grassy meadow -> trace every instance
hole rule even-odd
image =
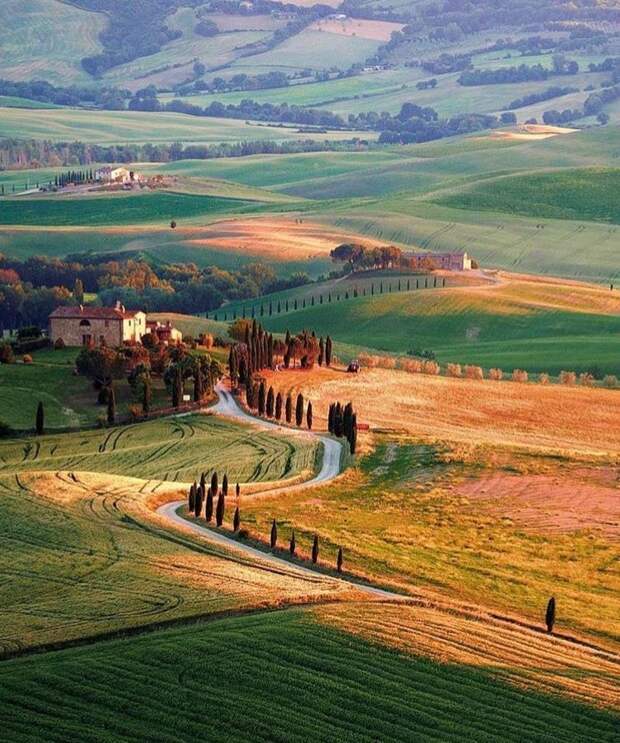
[[[336,352],[344,358],[350,358],[364,348],[404,355],[411,351],[432,350],[440,363],[454,362],[479,365],[486,369],[497,367],[509,372],[516,368],[556,375],[564,369],[583,371],[596,367],[601,374],[620,374],[619,318],[620,299],[617,293],[584,285],[538,282],[509,277],[496,285],[423,289],[425,277],[411,278],[411,291],[405,291],[407,278],[400,279],[402,291],[398,293],[398,278],[387,277],[359,281],[358,293],[366,292],[366,296],[353,297],[354,278],[342,284],[299,288],[262,301],[266,315],[260,316],[260,302],[245,303],[247,315],[255,306],[257,316],[268,329],[276,332],[295,331],[311,328],[319,335],[330,335],[337,345]],[[240,315],[243,304],[225,308],[229,321],[235,311]],[[290,311],[277,314],[278,302],[282,310],[288,298]],[[294,311],[291,306],[296,296],[300,309]],[[371,297],[369,283],[374,285],[375,295]],[[267,313],[270,301],[274,312],[272,316]],[[378,294],[381,282],[385,293]],[[225,316],[221,310],[217,315],[220,320]],[[417,280],[421,288],[414,289]]]
[[[362,457],[356,468],[341,478],[338,485],[313,489],[311,509],[307,493],[283,495],[264,501],[243,504],[243,523],[265,540],[272,519],[276,519],[283,545],[294,528],[300,551],[309,552],[314,533],[320,536],[322,560],[333,566],[338,546],[343,546],[347,570],[427,595],[444,596],[525,617],[540,625],[548,596],[555,595],[561,607],[557,620],[563,631],[579,631],[617,644],[620,634],[617,572],[606,569],[615,554],[615,541],[590,528],[550,532],[551,517],[544,527],[543,512],[552,507],[541,501],[537,509],[530,509],[528,526],[517,520],[508,503],[503,511],[493,508],[488,501],[466,494],[463,484],[494,471],[526,476],[563,477],[567,487],[576,487],[583,462],[543,457],[489,446],[421,445],[415,438],[382,436],[375,440],[376,448]],[[589,477],[598,477],[593,468]]]
[[[289,441],[253,431],[209,415],[197,414],[155,420],[143,423],[89,431],[5,440],[0,443],[2,458],[0,476],[17,474],[25,469],[32,471],[78,470],[84,472],[98,472],[172,482],[191,482],[199,478],[201,472],[214,469],[229,456],[228,475],[232,482],[271,481],[288,478],[313,470],[320,446],[312,439]]]
[[[92,79],[80,65],[81,58],[100,52],[103,48],[98,37],[108,24],[104,14],[86,11],[58,0],[4,0],[0,5],[0,77],[16,81],[44,79],[56,85],[84,84]]]
[[[616,197],[620,187],[620,168],[568,169],[557,172],[511,176],[487,181],[453,195],[449,195],[439,202],[447,206],[477,211],[484,210],[515,213],[544,218],[608,222],[612,224],[620,224],[620,206]]]
[[[486,669],[477,669],[407,656],[366,640],[352,640],[348,632],[320,623],[306,611],[290,610],[257,616],[229,618],[81,648],[6,662],[1,668],[0,704],[9,713],[5,729],[15,743],[34,740],[33,730],[52,741],[80,736],[84,740],[99,739],[103,728],[107,739],[150,736],[157,739],[201,737],[207,725],[211,741],[255,740],[322,741],[432,741],[529,740],[612,741],[616,722],[613,714],[551,696],[509,686]],[[80,693],[76,679],[88,678],[89,694]],[[196,698],[208,701],[197,706]]]
[[[141,224],[158,222],[164,224],[172,219],[210,219],[218,215],[259,210],[260,206],[248,201],[189,194],[176,194],[161,192],[143,194],[121,193],[114,195],[83,196],[78,198],[36,197],[18,197],[3,201],[0,213],[0,224],[8,225],[57,226],[108,226]]]
[[[40,350],[32,353],[33,364],[0,364],[0,420],[17,430],[33,430],[38,402],[42,401],[45,409],[46,425],[49,429],[85,426],[95,424],[101,417],[105,417],[105,408],[96,405],[96,392],[88,379],[72,374],[79,348],[68,348],[63,350]],[[125,380],[116,382],[117,412],[124,416],[127,412],[128,406],[136,402]],[[153,406],[166,408],[170,402],[170,395],[158,379],[153,386]]]

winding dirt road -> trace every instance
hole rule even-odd
[[[162,505],[156,511],[179,528],[199,535],[211,543],[245,555],[257,560],[286,569],[316,580],[324,580],[326,584],[345,583],[373,597],[401,601],[412,601],[410,597],[346,579],[328,576],[310,568],[298,565],[233,539],[198,522],[189,521],[178,514],[178,510],[185,505],[184,499]],[[295,430],[251,416],[239,407],[230,392],[220,383],[216,388],[218,403],[212,408],[218,415],[245,422],[262,429],[275,430],[286,436],[311,436],[319,439],[323,449],[322,465],[318,473],[310,480],[287,486],[287,492],[295,491],[315,486],[333,479],[340,474],[340,463],[342,452],[342,444],[334,439],[315,433]],[[277,494],[279,489],[273,488],[259,493],[253,493],[253,497]]]

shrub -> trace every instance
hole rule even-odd
[[[2,342],[0,345],[0,364],[11,364],[15,362],[15,358],[13,350],[10,344],[6,342]]]
[[[483,369],[479,366],[471,365],[467,365],[464,370],[465,372],[465,376],[467,379],[480,380],[484,379],[484,374]]]
[[[433,375],[439,375],[441,370],[439,365],[436,361],[432,360],[425,360],[422,365],[422,370],[424,374]]]
[[[538,377],[538,382],[543,385],[547,385],[549,382],[549,375],[546,373],[540,373]]]
[[[576,385],[576,373],[572,371],[566,371],[564,370],[560,372],[559,379],[560,383],[566,385]]]
[[[617,388],[618,384],[618,378],[614,375],[606,375],[603,380],[603,385],[608,388]]]
[[[457,363],[448,363],[446,369],[446,374],[448,377],[461,378],[462,376],[462,372],[461,365]]]
[[[400,358],[398,364],[400,369],[406,372],[411,373],[420,373],[422,370],[422,362],[417,359],[408,359]]]
[[[491,380],[499,381],[502,380],[503,376],[503,372],[501,369],[497,368],[492,368],[489,370],[488,377]]]
[[[27,354],[25,354],[22,360],[24,364],[31,364],[33,363],[33,359],[31,355]]]
[[[579,374],[579,385],[586,387],[592,387],[595,383],[595,379],[593,375],[587,372]]]
[[[54,345],[54,349],[56,350],[60,350],[65,349],[66,345],[63,339],[59,337],[55,342]]]
[[[515,369],[512,373],[512,381],[520,383],[524,383],[528,381],[528,373],[524,370],[519,369]]]
[[[134,421],[141,419],[143,416],[143,412],[141,406],[133,404],[128,406],[128,411],[130,418]]]
[[[199,344],[207,349],[211,349],[214,344],[214,340],[213,335],[206,333],[201,333],[199,336]]]

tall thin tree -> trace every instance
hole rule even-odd
[[[342,547],[339,547],[337,558],[337,572],[341,573],[342,572],[343,562],[343,552]]]
[[[297,397],[296,404],[296,409],[295,413],[296,419],[296,424],[298,427],[302,425],[303,421],[304,411],[304,400],[303,396],[300,392]]]
[[[270,546],[273,551],[277,545],[277,527],[275,519],[273,519],[271,528],[270,539]]]
[[[207,491],[206,497],[205,516],[207,522],[211,522],[213,517],[213,501],[214,501],[212,488],[210,486]]]
[[[285,418],[287,423],[290,424],[292,420],[292,398],[290,392],[287,396],[285,407]]]
[[[276,396],[275,407],[275,416],[276,420],[280,421],[282,416],[282,411],[283,403],[282,396],[279,391]]]
[[[313,421],[313,410],[312,403],[310,400],[308,403],[306,415],[307,426],[310,431],[312,429]]]
[[[225,500],[222,492],[220,491],[217,502],[216,511],[216,526],[221,527],[224,519],[225,505]]]
[[[233,523],[233,530],[235,533],[239,531],[240,525],[240,511],[239,506],[237,506],[234,514]]]
[[[312,561],[315,565],[317,563],[319,554],[319,540],[318,535],[315,535],[314,537],[312,549]]]
[[[108,424],[113,425],[115,421],[116,413],[116,409],[115,390],[113,385],[110,385],[108,390],[107,405],[107,418]]]
[[[39,401],[37,408],[36,415],[35,429],[37,435],[42,435],[44,432],[44,409],[42,401]]]
[[[296,542],[294,529],[291,534],[289,546],[289,551],[291,555],[291,556],[295,556],[296,550]]]
[[[547,633],[552,633],[554,626],[556,618],[556,602],[554,597],[551,597],[548,602],[546,610],[545,621],[547,628]]]

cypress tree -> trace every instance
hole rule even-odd
[[[84,289],[82,280],[80,278],[76,278],[74,284],[73,293],[74,299],[81,305],[84,301]]]
[[[318,559],[319,553],[319,542],[318,535],[315,535],[314,537],[312,549],[312,561],[315,565],[316,564]]]
[[[343,552],[342,547],[339,547],[337,558],[337,572],[340,573],[342,572],[343,562]]]
[[[333,432],[335,436],[339,437],[339,438],[343,436],[343,416],[341,404],[338,402],[335,407],[334,414],[334,428]]]
[[[326,339],[325,346],[325,365],[330,368],[332,357],[332,341],[329,334]]]
[[[291,534],[289,545],[289,551],[291,556],[294,556],[296,552],[296,542],[294,529]]]
[[[202,510],[202,492],[199,488],[195,499],[195,505],[194,514],[197,519],[200,515]]]
[[[202,399],[204,394],[203,385],[203,379],[201,366],[199,361],[197,361],[194,376],[194,391],[193,396],[195,402],[200,402]]]
[[[188,500],[188,510],[192,513],[194,510],[195,504],[196,484],[197,483],[193,483],[190,487],[189,491]]]
[[[275,416],[276,420],[280,421],[282,416],[282,404],[283,406],[282,396],[280,392],[278,392],[276,397],[275,408]]]
[[[180,404],[182,397],[182,385],[180,369],[177,367],[174,372],[174,375],[172,383],[172,405],[174,408],[178,408]]]
[[[325,346],[324,341],[322,336],[319,341],[319,350],[318,363],[320,367],[322,367],[325,357]]]
[[[268,417],[271,418],[274,416],[274,405],[275,403],[273,387],[270,386],[268,391],[266,405],[266,412]]]
[[[214,471],[211,478],[211,488],[214,494],[217,493],[218,489],[218,476],[216,471]]]
[[[312,429],[313,419],[313,410],[312,403],[310,400],[308,403],[306,416],[307,424],[308,429],[311,430]]]
[[[108,390],[107,407],[107,418],[108,424],[113,425],[115,421],[116,411],[115,391],[113,385],[110,385]]]
[[[331,403],[329,407],[328,418],[328,430],[330,433],[334,433],[334,420],[335,404]]]
[[[237,499],[239,498],[240,494],[240,487],[239,483],[236,483],[236,495]]]
[[[292,398],[290,392],[287,396],[285,407],[285,414],[286,422],[290,424],[292,420]]]
[[[350,452],[353,456],[356,452],[357,440],[357,421],[356,414],[353,413],[351,430],[348,438],[350,447]]]
[[[44,432],[44,409],[43,404],[40,400],[37,407],[36,415],[36,419],[35,428],[37,435],[42,435]]]
[[[200,477],[200,486],[203,492],[206,492],[206,474],[207,473],[203,472]]]
[[[350,401],[345,407],[343,412],[342,423],[342,433],[345,437],[349,438],[351,430],[352,425],[353,407]]]
[[[210,487],[207,492],[206,498],[205,517],[208,522],[211,522],[213,517],[213,492]]]
[[[234,514],[233,523],[233,530],[235,533],[239,531],[240,525],[240,511],[238,506],[237,506]]]
[[[225,500],[222,492],[220,491],[217,502],[216,509],[216,526],[221,527],[224,519],[225,507]]]
[[[222,490],[224,497],[227,497],[228,493],[228,477],[226,473],[225,473],[223,478],[222,485]]]
[[[555,598],[551,597],[548,602],[546,610],[545,621],[547,628],[547,633],[552,633],[554,627],[556,616],[556,605]]]
[[[145,415],[148,415],[150,411],[152,396],[152,387],[150,375],[146,374],[144,378],[143,384],[142,397],[142,410]]]
[[[245,388],[246,394],[246,400],[247,406],[251,409],[255,408],[254,407],[253,384],[249,376],[246,382]]]
[[[298,427],[302,425],[303,421],[304,409],[304,400],[303,396],[300,392],[297,397],[296,404],[296,409],[295,414],[296,420],[296,424]]]
[[[266,397],[265,384],[263,380],[260,383],[258,395],[258,412],[260,416],[264,416],[265,412],[266,401]]]
[[[272,524],[270,536],[270,546],[272,550],[276,548],[277,542],[277,527],[275,519],[273,519]]]

